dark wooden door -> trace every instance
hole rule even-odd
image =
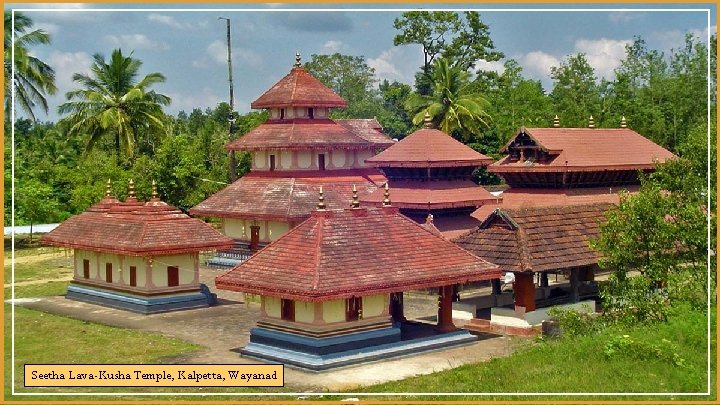
[[[112,263],[106,263],[105,276],[106,282],[111,283],[113,282],[112,265]]]
[[[83,276],[85,279],[89,279],[90,275],[90,264],[88,259],[84,259],[83,262]]]
[[[258,247],[260,236],[260,228],[258,225],[254,225],[250,227],[251,232],[250,247],[252,251],[256,250]]]
[[[130,286],[135,287],[137,286],[137,271],[136,266],[130,266]]]
[[[274,171],[276,166],[275,157],[275,155],[270,155],[269,157],[270,169],[269,169],[270,171]]]
[[[168,287],[180,286],[179,285],[179,268],[176,266],[169,266],[167,267],[167,271]]]
[[[289,321],[295,321],[295,310],[294,301],[286,299],[281,299],[281,319]]]
[[[359,297],[352,297],[346,300],[346,321],[355,321],[361,318],[362,304],[362,299]]]
[[[325,170],[325,154],[319,154],[318,157],[318,166],[319,170]]]

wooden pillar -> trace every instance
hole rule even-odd
[[[440,293],[438,311],[438,322],[435,330],[442,332],[448,332],[456,330],[452,320],[452,308],[453,286],[449,285],[450,286],[444,286],[440,288]]]
[[[391,293],[390,300],[390,305],[389,312],[392,317],[393,321],[397,322],[401,322],[406,321],[404,314],[403,292],[397,292]]]
[[[571,289],[570,294],[570,299],[571,303],[575,303],[579,301],[579,293],[578,288],[579,284],[578,277],[578,273],[576,268],[572,268],[570,271],[570,285]]]
[[[547,272],[543,272],[541,273],[540,274],[540,287],[548,287],[549,285],[548,275]]]
[[[536,310],[535,301],[535,291],[534,276],[532,272],[516,272],[515,275],[514,289],[515,299],[515,305],[518,306],[525,307],[525,312],[530,312]]]

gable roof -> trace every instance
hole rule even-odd
[[[440,130],[424,128],[409,135],[379,154],[365,161],[367,165],[375,167],[444,167],[477,166],[490,165],[492,159],[459,142]]]
[[[307,301],[323,301],[375,294],[404,291],[499,278],[501,273],[496,266],[467,252],[397,212],[397,208],[385,207],[378,209],[348,209],[340,211],[314,211],[311,217],[232,270],[216,278],[216,286],[221,289]]]
[[[293,221],[305,220],[316,207],[318,190],[322,185],[326,203],[329,209],[340,209],[348,207],[352,199],[352,186],[356,185],[359,195],[363,196],[375,190],[387,180],[376,169],[360,169],[356,170],[298,171],[252,171],[189,210],[192,215],[202,216]]]
[[[312,75],[303,67],[293,67],[289,74],[288,74],[275,84],[257,99],[251,103],[251,108],[255,109],[288,107],[292,106],[299,107],[347,107],[346,101],[335,93]]]
[[[287,120],[269,120],[226,145],[226,150],[240,150],[247,151],[272,149],[276,150],[347,149],[372,149],[383,148],[393,144],[392,140],[381,132],[375,131],[362,123],[346,122],[351,120],[347,120],[341,124],[329,119],[289,119]]]
[[[157,199],[153,199],[146,203],[139,202],[132,198],[125,202],[105,198],[86,211],[63,222],[56,228],[43,236],[41,240],[43,244],[134,256],[151,256],[177,254],[233,247],[233,240],[223,235],[201,220],[190,217],[179,210]]]
[[[391,193],[392,204],[400,208],[409,209],[442,209],[472,207],[478,207],[486,203],[494,202],[498,199],[482,187],[477,185],[470,180],[432,180],[428,181],[416,180],[390,180],[389,185]],[[364,202],[379,204],[384,200],[384,194],[382,190],[378,190],[360,199]]]
[[[522,171],[560,171],[571,170],[582,171],[603,169],[624,170],[653,169],[656,164],[676,157],[672,153],[632,130],[628,128],[611,129],[601,128],[526,128],[522,127],[517,135],[502,148],[500,152],[508,152],[518,137],[526,135],[542,150],[551,154],[547,162],[513,160],[509,155],[488,167],[491,172],[500,173]]]
[[[497,209],[475,230],[454,240],[457,245],[491,262],[498,264],[503,271],[526,272],[538,272],[551,271],[596,264],[600,255],[589,247],[589,241],[597,237],[600,223],[605,222],[605,212],[615,205],[608,203],[598,203],[556,207],[537,207],[513,209]]]

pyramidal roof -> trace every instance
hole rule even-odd
[[[255,109],[288,107],[292,106],[299,107],[337,107],[342,108],[347,106],[347,102],[341,97],[335,93],[312,75],[304,68],[300,65],[299,56],[297,54],[296,63],[290,72],[257,99],[251,103],[251,108]]]
[[[442,286],[497,278],[501,275],[498,267],[462,249],[402,215],[392,206],[377,209],[351,208],[340,211],[319,210],[312,213],[311,217],[232,270],[216,278],[216,286],[220,289],[308,301],[321,301]]]
[[[420,168],[443,167],[478,166],[488,165],[492,163],[492,159],[476,151],[454,139],[449,135],[437,129],[423,128],[411,134],[379,154],[366,160],[366,164],[373,167],[405,167]]]

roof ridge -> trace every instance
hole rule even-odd
[[[525,232],[522,228],[518,227],[515,231],[515,235],[518,246],[520,259],[520,266],[521,270],[526,271],[532,271],[532,264],[533,258],[531,254],[527,248],[527,236]]]
[[[324,224],[324,216],[318,215],[316,223],[317,233],[315,243],[316,247],[314,257],[315,261],[315,265],[313,271],[312,290],[317,290],[319,285],[320,271],[320,263],[322,254],[321,249]]]

